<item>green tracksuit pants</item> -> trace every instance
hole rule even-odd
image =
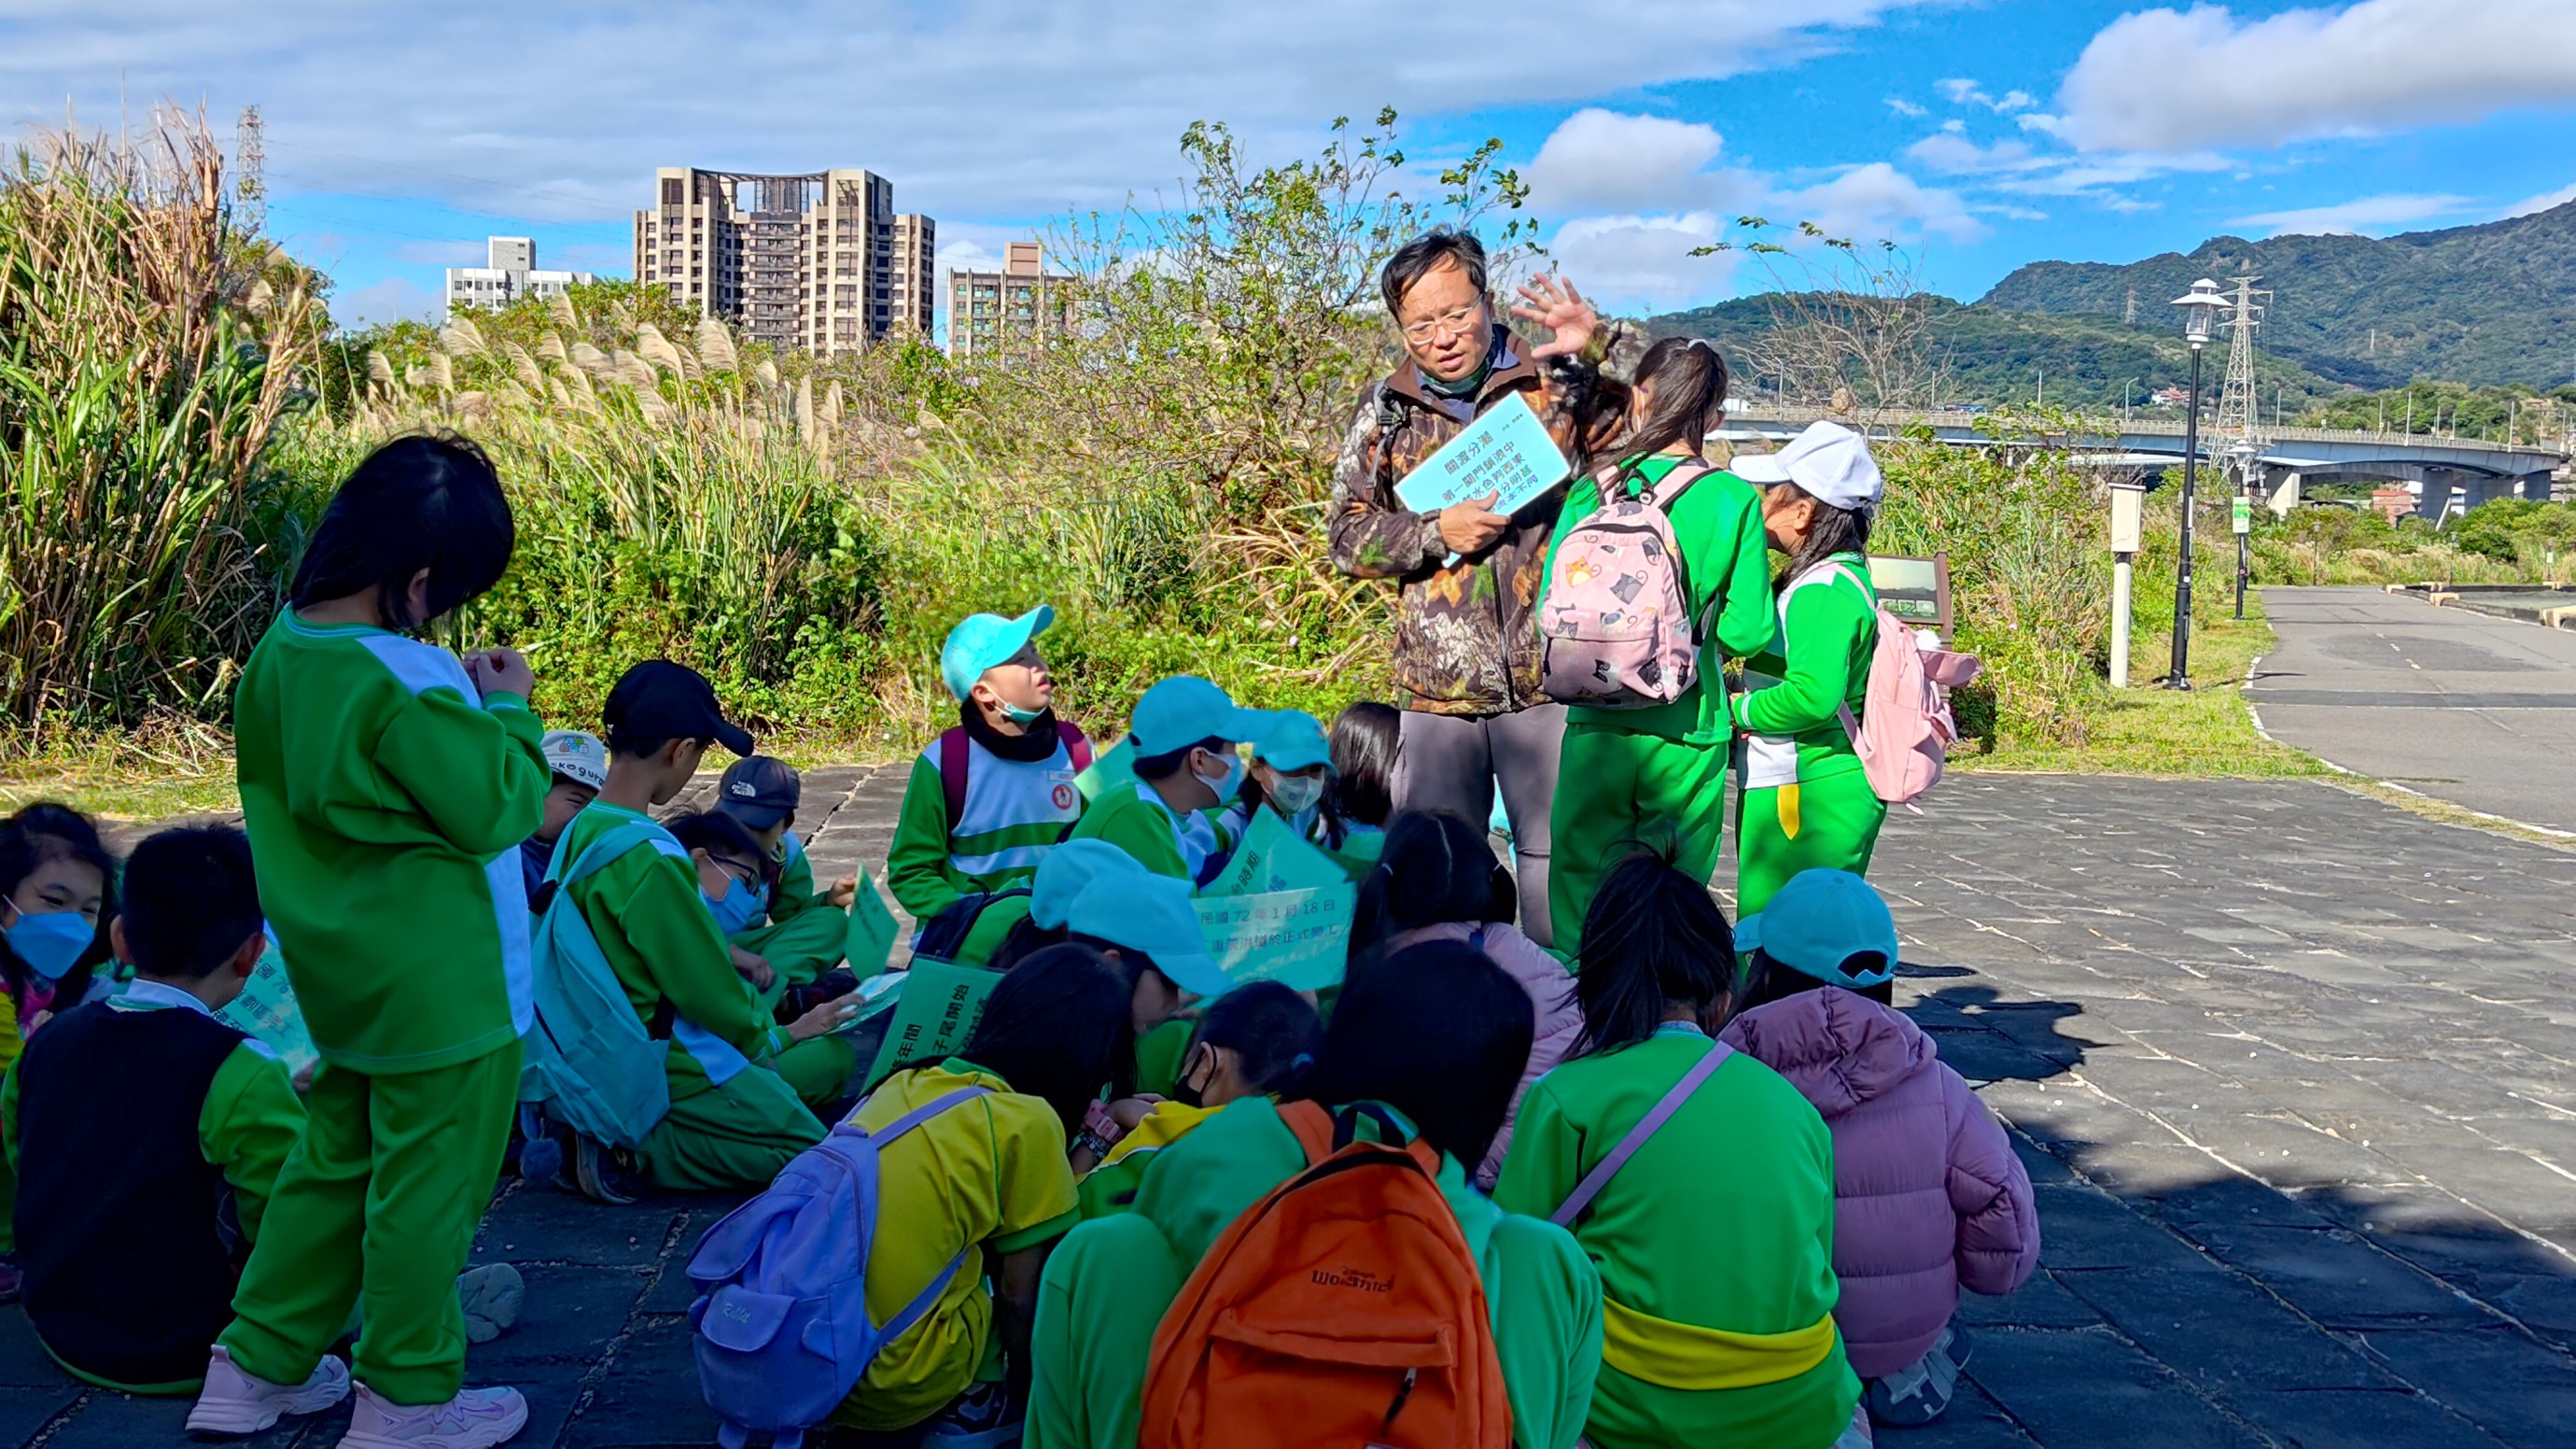
[[[326,1063],[317,1070],[308,1094],[306,1135],[284,1164],[234,1301],[236,1319],[219,1338],[238,1367],[272,1383],[301,1384],[359,1309],[364,1324],[353,1355],[355,1377],[395,1405],[446,1403],[461,1387],[467,1343],[456,1282],[492,1194],[516,1105],[522,1054],[516,1042],[477,1059],[435,1070],[373,1077]]]
[[[1760,911],[1778,888],[1801,871],[1813,868],[1842,869],[1865,877],[1886,812],[1861,770],[1854,768],[1800,783],[1742,791],[1738,809],[1738,918]]]
[[[770,991],[762,994],[770,1005],[787,986],[811,983],[843,962],[850,922],[848,911],[817,905],[783,920],[736,934],[730,938],[732,945],[765,957],[777,977]]]
[[[639,1165],[656,1186],[677,1191],[716,1191],[766,1187],[789,1160],[821,1140],[826,1131],[789,1077],[808,1048],[824,1048],[818,1059],[837,1047],[843,1081],[848,1077],[849,1047],[835,1038],[800,1043],[781,1058],[775,1070],[758,1065],[740,1071],[721,1086],[710,1087],[694,1072],[674,1078],[675,1097],[669,1112],[635,1154]]]
[[[1566,726],[1552,816],[1553,855],[1548,890],[1556,953],[1573,960],[1579,951],[1583,919],[1603,878],[1638,846],[1669,853],[1677,869],[1704,883],[1715,874],[1724,832],[1727,749],[1724,744],[1698,745],[1613,724],[1579,721]]]

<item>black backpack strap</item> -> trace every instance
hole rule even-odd
[[[967,776],[971,754],[967,731],[960,725],[944,731],[938,740],[939,758],[938,768],[946,807],[949,830],[952,836],[961,822],[967,799]]]

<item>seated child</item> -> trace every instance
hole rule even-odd
[[[25,807],[0,824],[0,989],[0,1072],[18,1059],[24,1044],[59,1009],[74,1007],[109,985],[95,968],[108,958],[108,938],[98,924],[116,913],[116,866],[88,818],[60,804],[40,803]],[[18,1296],[18,1267],[6,1258],[12,1243],[9,1207],[10,1180],[0,1174],[0,1304]]]
[[[958,1056],[898,1071],[857,1106],[849,1119],[872,1131],[962,1088],[982,1087],[989,1093],[949,1108],[880,1148],[876,1225],[864,1298],[872,1322],[890,1321],[963,1254],[963,1264],[921,1320],[884,1345],[832,1421],[857,1430],[898,1435],[928,1423],[931,1442],[1004,1443],[996,1434],[1028,1403],[1029,1333],[1043,1264],[1058,1239],[1078,1220],[1075,1178],[1066,1158],[1070,1139],[1102,1087],[1122,1091],[1130,1070],[1129,987],[1121,974],[1088,948],[1066,944],[1035,954],[997,983],[971,1037]]]
[[[809,985],[842,961],[849,927],[848,912],[859,885],[855,875],[841,877],[829,890],[818,891],[804,845],[793,829],[801,796],[801,781],[793,767],[771,756],[752,756],[729,765],[719,782],[714,811],[742,824],[766,861],[770,882],[751,900],[738,902],[719,916],[738,915],[744,924],[727,924],[727,935],[738,951],[756,956],[789,985]]]
[[[1219,686],[1195,676],[1174,676],[1151,686],[1138,701],[1132,717],[1133,778],[1104,789],[1083,813],[1072,837],[1104,839],[1126,850],[1150,871],[1195,885],[1208,878],[1221,863],[1226,845],[1209,814],[1230,803],[1242,785],[1246,768],[1235,747],[1261,738],[1274,725],[1275,714],[1239,708]]]
[[[1572,1056],[1528,1090],[1493,1199],[1507,1209],[1566,1221],[1601,1274],[1608,1334],[1587,1432],[1594,1444],[1682,1449],[1828,1449],[1854,1427],[1858,1390],[1833,1322],[1833,1143],[1813,1107],[1769,1067],[1712,1039],[1736,999],[1734,938],[1703,882],[1641,853],[1610,870],[1588,908],[1577,986],[1585,1024]],[[1677,1106],[1604,1183],[1590,1178],[1668,1098]]]
[[[995,896],[976,919],[959,954],[959,960],[1006,970],[1035,952],[1065,940],[1073,903],[1096,876],[1113,871],[1142,873],[1143,868],[1122,849],[1100,840],[1068,841],[1052,850],[1030,880],[1026,894],[1007,893]]]
[[[1334,796],[1341,814],[1356,826],[1384,829],[1395,811],[1395,776],[1400,749],[1400,710],[1376,701],[1359,701],[1347,707],[1337,716],[1329,734]]]
[[[1155,1156],[1232,1101],[1255,1095],[1276,1097],[1295,1088],[1313,1064],[1323,1025],[1315,1006],[1297,991],[1275,981],[1258,981],[1234,989],[1209,1004],[1192,1030],[1171,1100],[1156,1101],[1132,1123],[1119,1123],[1125,1132],[1101,1154],[1102,1143],[1088,1136],[1077,1141],[1074,1164],[1080,1172],[1087,1151],[1099,1164],[1080,1175],[1082,1210],[1086,1219],[1126,1210]],[[1114,1116],[1129,1104],[1113,1103]]]
[[[551,785],[544,801],[544,817],[538,831],[520,845],[524,891],[535,902],[552,863],[554,848],[573,817],[586,807],[605,783],[608,764],[606,748],[596,736],[581,731],[549,730],[542,736],[541,747],[551,771]]]
[[[1569,1233],[1543,1220],[1506,1213],[1473,1188],[1462,1165],[1481,1159],[1502,1118],[1530,1049],[1531,1018],[1526,995],[1488,960],[1454,943],[1432,943],[1399,953],[1350,977],[1316,1052],[1317,1062],[1291,1095],[1333,1109],[1368,1105],[1440,1149],[1440,1187],[1478,1263],[1512,1417],[1512,1442],[1524,1449],[1572,1449],[1582,1432],[1603,1342],[1600,1278]],[[1245,1210],[1309,1165],[1308,1151],[1268,1096],[1238,1098],[1155,1156],[1129,1211],[1086,1222],[1069,1234],[1046,1267],[1038,1300],[1035,1378],[1025,1449],[1108,1449],[1139,1444],[1140,1399],[1159,1322],[1207,1251]],[[1375,1140],[1384,1129],[1366,1116],[1350,1119],[1357,1135]]]
[[[2033,1272],[2041,1246],[2033,1190],[2005,1132],[1956,1071],[1938,1059],[1932,1040],[1888,1004],[1899,946],[1885,901],[1863,878],[1840,870],[1810,869],[1793,877],[1736,930],[1736,945],[1755,954],[1746,1007],[1726,1028],[1721,1039],[1785,1076],[1820,1112],[1831,1133],[1836,1187],[1833,1265],[1842,1290],[1834,1315],[1873,1420],[1886,1425],[1927,1424],[1946,1408],[1968,1356],[1965,1330],[1955,1320],[1961,1287],[1995,1296],[2015,1290]]]
[[[1523,1094],[1570,1053],[1584,1023],[1566,967],[1505,920],[1517,894],[1508,878],[1496,889],[1494,858],[1483,832],[1453,814],[1409,812],[1398,815],[1385,835],[1383,855],[1362,881],[1351,934],[1351,956],[1356,963],[1377,948],[1392,952],[1435,939],[1473,944],[1525,989],[1535,1013],[1536,1029],[1532,1050],[1499,1133],[1475,1171],[1479,1187],[1490,1191],[1501,1169]]]
[[[207,1348],[232,1320],[232,1296],[279,1171],[302,1136],[306,1112],[275,1052],[212,1017],[239,993],[267,944],[247,839],[238,829],[211,827],[166,830],[139,844],[125,870],[126,900],[108,933],[118,957],[137,973],[125,994],[68,1011],[35,1039],[0,1090],[0,1130],[20,1185],[15,1217],[23,1230],[26,1308],[40,1341],[61,1365],[86,1382],[144,1395],[195,1393],[207,1365]]]
[[[888,858],[886,885],[915,921],[927,923],[965,894],[998,890],[1023,882],[1083,813],[1075,776],[1090,763],[1090,748],[1078,729],[1052,714],[1053,682],[1034,639],[1054,621],[1053,608],[1043,605],[1015,619],[978,613],[957,624],[941,650],[941,678],[958,700],[960,723],[924,750],[912,766]]]
[[[778,885],[778,871],[769,853],[737,818],[713,809],[679,814],[664,821],[664,826],[687,853],[697,873],[701,895],[720,932],[727,936],[734,969],[762,996],[764,1006],[773,1005],[788,984],[764,956],[741,945],[737,937],[751,933]]]
[[[116,867],[93,825],[85,815],[57,803],[36,803],[0,822],[0,981],[6,1030],[0,1030],[0,1070],[16,1059],[23,1044],[56,1010],[66,1010],[107,989],[96,968],[109,959],[109,942],[99,923],[116,914]]]
[[[637,847],[562,889],[562,901],[580,911],[647,1030],[674,1043],[668,1060],[671,1112],[626,1163],[583,1138],[573,1157],[577,1187],[611,1202],[625,1196],[619,1179],[630,1169],[660,1187],[684,1191],[764,1186],[794,1156],[820,1139],[824,1130],[809,1108],[839,1099],[858,1063],[847,1040],[832,1034],[854,1004],[847,997],[818,1005],[785,1027],[777,1026],[740,973],[704,897],[698,869],[673,841],[671,850]],[[710,742],[749,756],[752,737],[722,717],[711,685],[692,669],[653,659],[631,667],[611,690],[604,712],[611,766],[600,794],[568,827],[559,853],[568,868],[592,841],[666,803],[689,782]]]
[[[1333,797],[1330,750],[1320,723],[1300,710],[1282,710],[1263,737],[1253,744],[1250,768],[1238,798],[1218,818],[1220,833],[1239,840],[1256,812],[1266,806],[1295,829],[1299,837],[1329,852],[1342,851],[1354,828]]]
[[[1167,1095],[1174,1087],[1190,1033],[1188,1023],[1177,1018],[1188,998],[1212,999],[1226,993],[1235,983],[1206,951],[1205,939],[1189,887],[1183,882],[1141,869],[1102,872],[1084,887],[1068,914],[1068,939],[1097,948],[1124,972],[1133,985],[1134,1027],[1140,1039],[1137,1049],[1137,1080],[1141,1091]]]

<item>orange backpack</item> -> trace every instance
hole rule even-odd
[[[1455,1215],[1436,1183],[1439,1152],[1419,1140],[1395,1147],[1405,1135],[1386,1114],[1359,1107],[1335,1117],[1309,1101],[1278,1109],[1305,1151],[1309,1167],[1243,1213],[1210,1250],[1159,1325],[1141,1408],[1140,1445],[1160,1449],[1223,1445],[1230,1449],[1507,1449],[1512,1421],[1477,1264]],[[1387,1143],[1353,1141],[1353,1126],[1362,1112],[1380,1119]]]

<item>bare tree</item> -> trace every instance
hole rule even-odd
[[[1693,249],[1695,257],[1733,251],[1755,257],[1773,284],[1766,297],[1771,325],[1744,351],[1756,380],[1777,386],[1784,402],[1824,407],[1866,422],[1893,411],[1929,408],[1944,373],[1928,342],[1936,299],[1921,286],[1918,259],[1889,239],[1868,249],[1802,221],[1789,244],[1767,240],[1772,222],[1746,215],[1736,225],[1752,235]]]

